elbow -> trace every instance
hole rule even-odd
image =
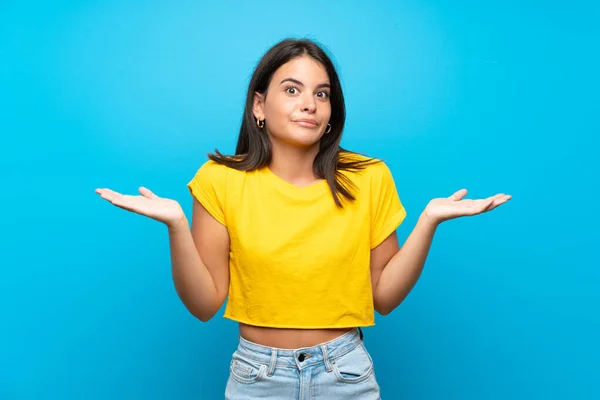
[[[373,305],[376,312],[381,315],[384,316],[388,315],[393,309],[394,308],[389,306],[389,301],[384,301],[386,300],[384,296],[383,295],[382,297],[380,292],[374,289],[373,294]]]
[[[377,313],[383,316],[385,316],[389,314],[393,311],[393,307],[386,306],[385,304],[382,304],[382,302],[375,301],[374,304],[374,308]]]
[[[196,305],[196,304],[185,303],[186,307],[190,314],[202,322],[207,322],[211,320],[215,316],[219,309],[218,307],[214,306],[208,306],[210,307]]]
[[[177,290],[178,295],[186,309],[192,316],[196,318],[202,322],[207,322],[211,320],[219,310],[221,305],[218,301],[210,299],[202,299],[190,297],[185,295],[181,290]]]
[[[392,309],[387,308],[383,307],[379,306],[381,307],[375,307],[375,309],[380,315],[385,316],[389,315],[391,313]]]
[[[206,323],[206,322],[210,321],[211,318],[212,320],[212,316],[201,316],[195,315],[197,319],[198,319],[202,322]]]
[[[219,296],[211,305],[195,310],[196,311],[191,313],[202,322],[207,322],[213,318],[219,311],[224,303],[225,296]]]
[[[217,312],[209,312],[203,311],[205,312],[195,311],[191,311],[190,309],[191,314],[202,322],[207,322],[211,320]]]

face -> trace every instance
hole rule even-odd
[[[272,78],[265,97],[260,94],[255,94],[253,111],[256,118],[265,121],[265,128],[273,142],[279,142],[298,147],[312,147],[316,145],[324,134],[331,115],[330,90],[330,83],[328,75],[323,66],[308,56],[294,59],[283,65],[276,71]]]

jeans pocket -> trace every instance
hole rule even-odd
[[[332,369],[338,381],[346,383],[356,383],[364,381],[372,375],[374,370],[372,358],[371,357],[362,343],[360,343],[351,351],[343,355],[332,360]]]
[[[240,383],[245,384],[253,383],[263,378],[264,374],[267,369],[267,365],[261,363],[244,357],[236,353],[233,356],[230,365],[230,374],[231,378]]]

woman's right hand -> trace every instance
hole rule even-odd
[[[162,198],[156,195],[148,189],[140,186],[139,191],[142,196],[125,195],[106,188],[99,188],[95,190],[101,197],[118,207],[150,218],[164,223],[168,226],[173,226],[185,220],[185,215],[182,208],[178,202],[174,200],[166,198]]]

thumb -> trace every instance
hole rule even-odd
[[[154,193],[147,188],[143,187],[140,187],[138,190],[143,196],[150,199],[155,199],[159,197],[154,194]]]
[[[467,193],[467,189],[461,189],[448,197],[449,199],[457,201],[462,199]]]

